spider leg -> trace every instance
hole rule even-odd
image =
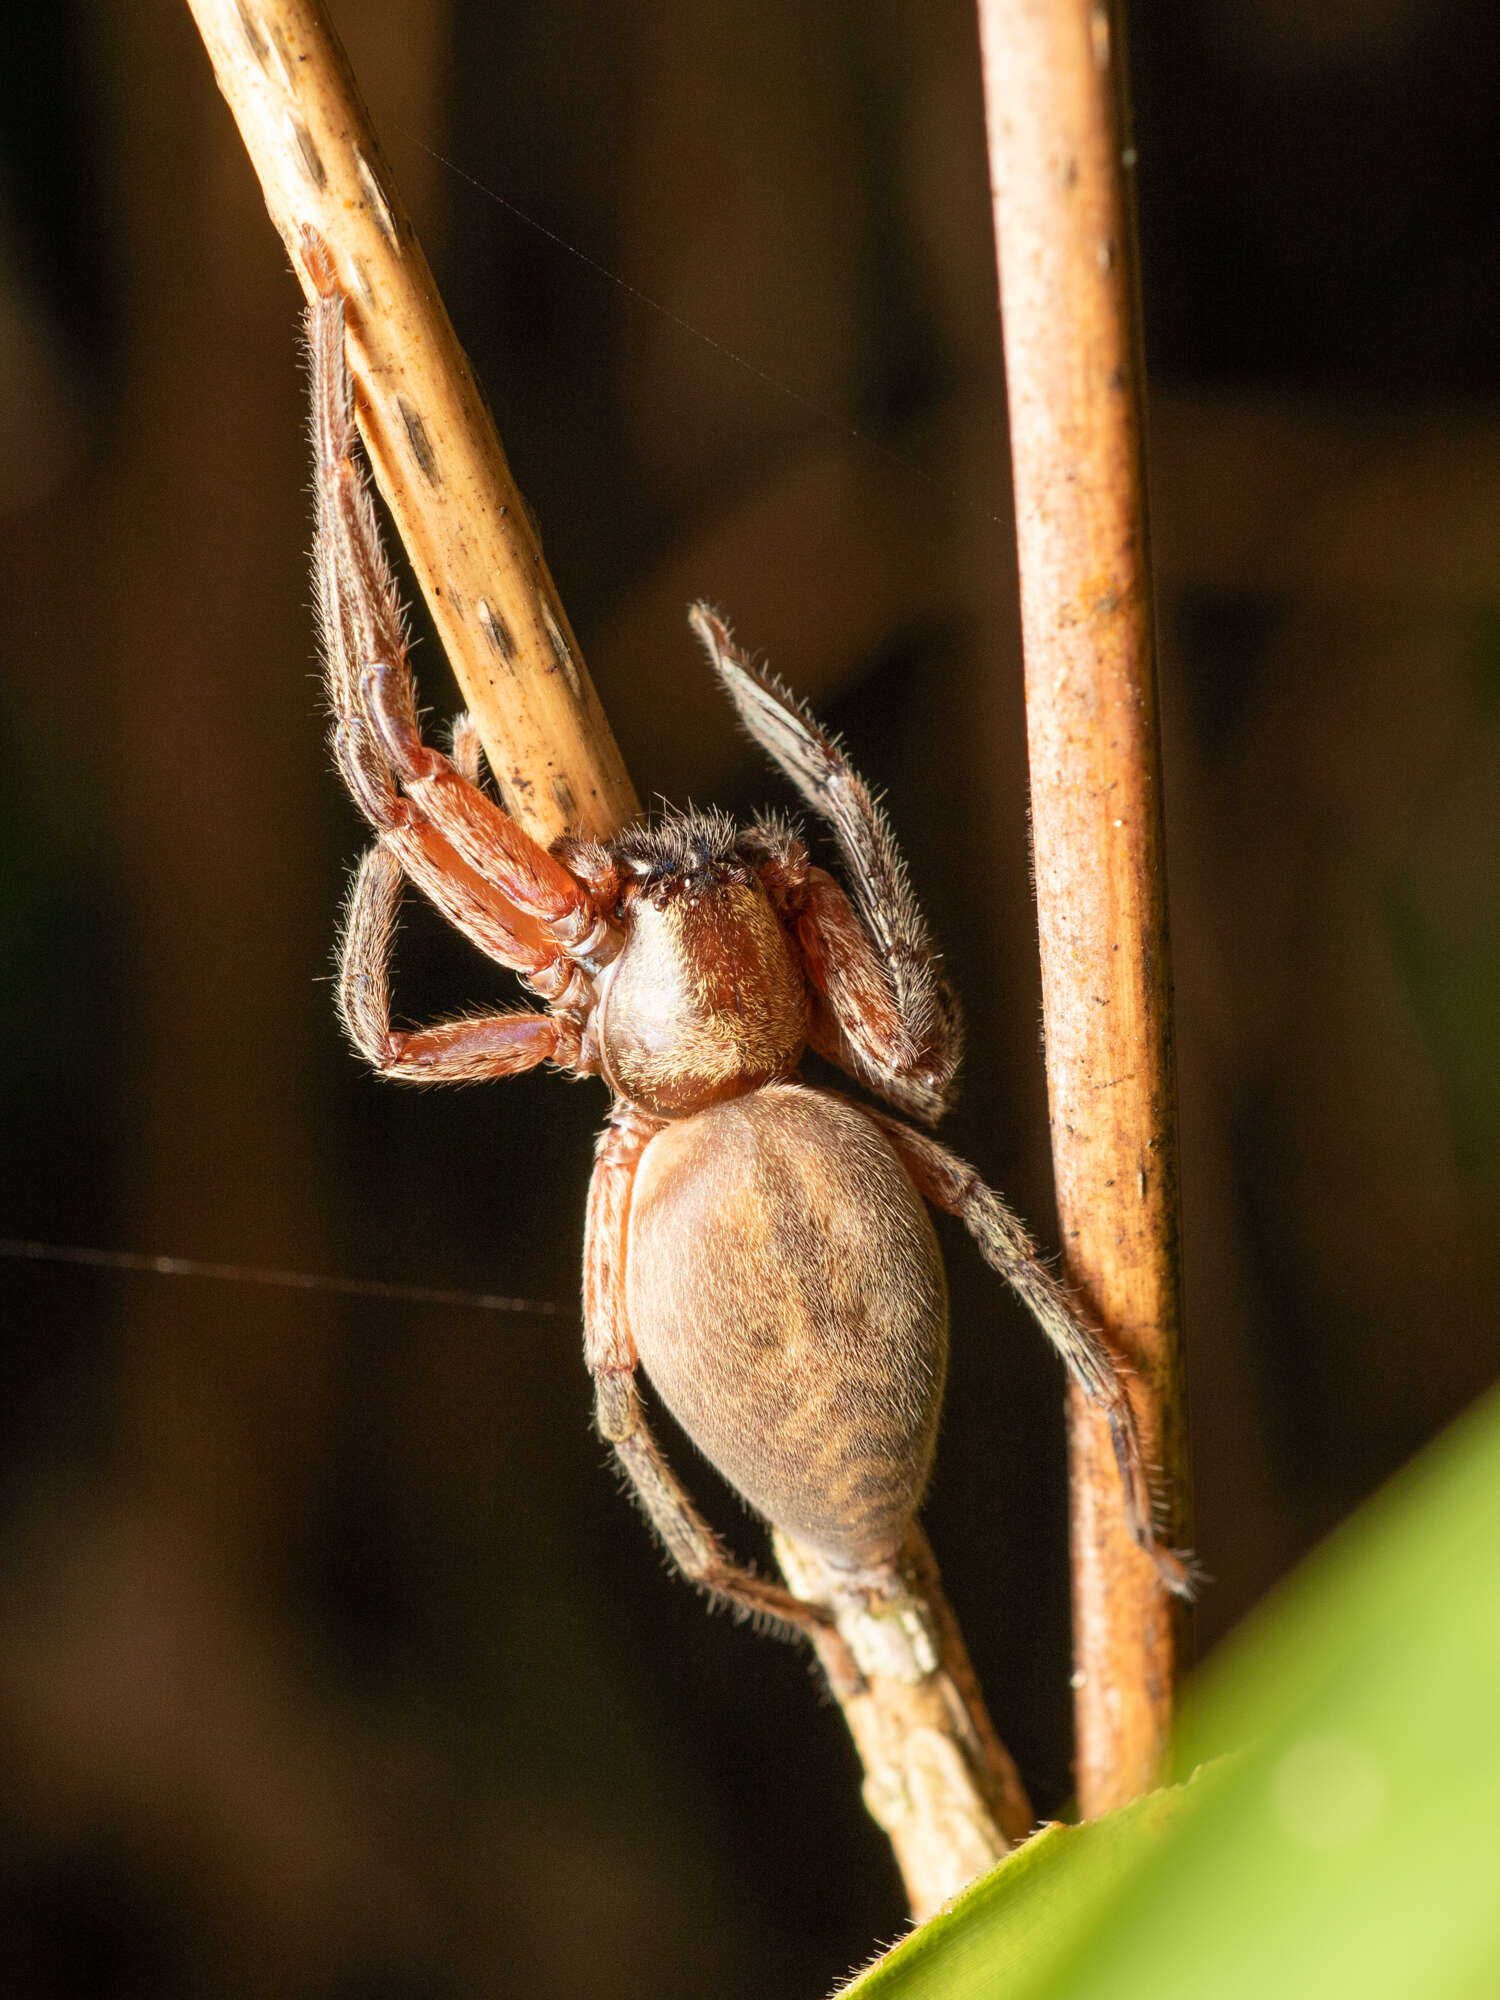
[[[635,1376],[637,1357],[625,1309],[625,1279],[629,1209],[636,1163],[651,1131],[614,1125],[604,1134],[590,1188],[585,1245],[584,1310],[586,1360],[594,1379],[596,1423],[675,1566],[710,1597],[780,1627],[832,1637],[832,1613],[826,1606],[805,1601],[736,1562],[704,1519],[647,1426]]]
[[[446,840],[397,791],[384,764],[371,752],[369,730],[360,720],[338,725],[334,739],[335,754],[352,794],[378,832],[383,846],[396,857],[409,877],[450,923],[495,961],[537,982],[549,969],[564,967],[562,949],[545,941],[539,926],[504,901],[487,881],[461,860]]]
[[[810,869],[795,924],[814,988],[826,1005],[815,1025],[815,1046],[901,1107],[930,1122],[946,1107],[962,1050],[958,1007],[943,977],[899,850],[884,813],[842,750],[786,688],[756,667],[735,644],[725,625],[701,603],[689,616],[748,731],[777,762],[810,807],[830,825],[849,876],[852,898],[823,869]]]
[[[599,948],[607,928],[587,894],[562,866],[500,811],[457,765],[421,743],[399,598],[357,452],[352,385],[344,354],[345,311],[342,295],[328,278],[308,317],[317,511],[316,572],[328,694],[336,720],[333,750],[350,791],[413,878],[453,923],[490,955],[548,989],[566,984],[568,959]],[[460,752],[472,764],[472,745]]]
[[[389,972],[403,873],[402,864],[388,847],[378,842],[367,851],[354,878],[346,905],[340,942],[337,1001],[340,1017],[352,1041],[374,1068],[387,1077],[418,1084],[480,1081],[514,1075],[548,1061],[571,1068],[578,1059],[580,1038],[577,1025],[566,1017],[522,1009],[449,1021],[414,1031],[392,1029]]]
[[[497,883],[517,909],[541,923],[545,935],[562,943],[571,957],[588,958],[600,950],[611,928],[569,870],[529,835],[460,771],[453,761],[423,741],[410,703],[410,677],[403,661],[367,663],[361,677],[362,700],[402,790],[467,865],[488,881]]]
[[[967,1163],[935,1140],[884,1114],[865,1110],[889,1137],[921,1194],[933,1204],[958,1217],[970,1231],[986,1261],[1010,1284],[1062,1359],[1071,1377],[1107,1422],[1122,1484],[1126,1519],[1133,1538],[1152,1561],[1164,1586],[1179,1597],[1191,1598],[1198,1578],[1191,1557],[1166,1546],[1156,1534],[1150,1477],[1134,1411],[1119,1363],[1064,1287],[1046,1267],[1025,1226]]]
[[[822,869],[811,868],[794,926],[815,998],[809,1038],[813,1048],[910,1115],[932,1124],[948,1107],[961,1050],[961,1029],[956,1000],[935,970],[929,995],[933,1009],[925,1023],[914,1022],[894,987],[885,962],[872,946],[865,926],[842,887]]]

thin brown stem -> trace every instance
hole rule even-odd
[[[536,837],[548,842],[567,830],[600,838],[637,815],[637,802],[493,425],[440,297],[326,11],[316,0],[187,0],[279,230],[310,300],[315,296],[306,245],[320,238],[348,301],[348,355],[356,384],[361,432],[377,478],[483,742],[507,808]]]
[[[605,838],[638,816],[635,797],[502,451],[325,12],[315,0],[187,0],[265,192],[268,208],[311,300],[319,255],[326,255],[349,302],[348,353],[358,392],[359,422],[378,485],[396,524],[512,814],[544,842],[567,830]],[[840,1605],[840,1633],[856,1633],[869,1666],[851,1672],[849,1647],[831,1632],[822,1657],[864,1763],[866,1803],[892,1839],[915,1913],[929,1914],[1031,1829],[1031,1813],[1013,1764],[996,1737],[924,1538],[915,1530],[899,1573],[890,1573],[894,1599],[877,1615],[853,1601]],[[790,1547],[783,1552],[794,1589],[811,1559]]]
[[[1131,1390],[1147,1452],[1165,1478],[1174,1540],[1185,1539],[1186,1480],[1181,1373],[1178,1172],[1152,594],[1143,475],[1141,365],[1121,39],[1107,0],[979,0],[1016,499],[1035,858],[1054,1163],[1067,1271],[1132,1372]],[[1108,1433],[1075,1392],[1070,1409],[1079,1800],[1087,1816],[1128,1800],[1159,1781],[1183,1627],[1151,1564],[1129,1537]]]

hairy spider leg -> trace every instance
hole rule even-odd
[[[362,668],[371,658],[405,661],[406,642],[398,595],[381,541],[370,495],[357,457],[351,383],[344,354],[344,303],[325,264],[318,266],[324,289],[308,315],[317,522],[316,567],[327,689],[336,720],[332,743],[337,763],[355,800],[415,881],[450,920],[496,961],[522,973],[547,960],[539,925],[528,921],[476,870],[466,867],[446,841],[398,791],[389,759],[363,702]]]
[[[828,1005],[814,1020],[814,1046],[914,1116],[931,1122],[947,1107],[962,1048],[959,1010],[943,976],[894,836],[877,802],[841,749],[789,690],[757,668],[735,644],[725,624],[700,603],[689,616],[745,726],[830,827],[849,873],[853,899],[822,869],[809,870],[797,932],[815,989]]]
[[[600,948],[609,929],[588,894],[559,863],[509,819],[456,764],[421,743],[399,600],[357,450],[352,388],[344,350],[344,298],[325,272],[326,285],[308,316],[318,517],[317,570],[329,694],[337,718],[334,751],[352,793],[416,882],[455,925],[488,953],[555,999],[568,987],[572,960]]]
[[[602,947],[611,927],[571,873],[465,776],[449,758],[423,741],[401,686],[411,681],[404,664],[367,664],[361,679],[362,698],[404,793],[468,865],[499,886],[519,911],[539,922],[546,938],[560,943],[572,958],[587,958]]]
[[[951,1011],[941,1061],[931,1061],[905,1027],[883,961],[872,948],[864,925],[838,882],[823,869],[810,868],[794,927],[813,994],[809,1044],[818,1052],[906,1113],[931,1125],[949,1108],[960,1043],[956,1004]]]
[[[638,1160],[660,1123],[628,1110],[601,1135],[589,1193],[584,1254],[584,1320],[586,1361],[595,1382],[595,1421],[674,1565],[709,1597],[769,1623],[802,1633],[832,1634],[832,1614],[826,1606],[805,1601],[735,1561],[704,1519],[648,1428],[635,1376],[638,1359],[628,1323],[625,1283],[631,1193]],[[847,1671],[858,1680],[851,1660]]]
[[[407,875],[449,922],[496,963],[534,978],[562,963],[560,949],[543,950],[538,930],[535,944],[526,937],[526,922],[480,875],[463,863],[451,847],[397,791],[384,764],[371,755],[369,729],[357,718],[339,724],[334,735],[335,757],[353,797],[379,833],[379,845],[394,856]]]
[[[565,1016],[522,1009],[453,1020],[410,1031],[392,1029],[389,976],[404,866],[388,848],[378,842],[367,851],[353,880],[345,908],[339,948],[338,1010],[350,1039],[377,1071],[388,1077],[415,1084],[472,1082],[509,1077],[549,1061],[571,1068],[579,1057],[580,1035],[576,1024]]]
[[[1134,1540],[1153,1563],[1165,1587],[1177,1596],[1192,1598],[1198,1579],[1190,1558],[1168,1547],[1156,1535],[1151,1483],[1132,1403],[1119,1364],[1063,1286],[1047,1268],[1025,1226],[965,1161],[934,1139],[889,1116],[860,1107],[887,1134],[923,1197],[962,1220],[986,1260],[1012,1287],[1061,1358],[1074,1382],[1107,1422],[1123,1488],[1126,1521]]]
[[[811,865],[804,845],[778,815],[770,814],[753,821],[740,839],[739,851],[754,861],[761,880],[796,937],[810,989],[809,1046],[868,1085],[907,1114],[932,1123],[946,1107],[947,1091],[938,1092],[917,1078],[901,1073],[900,1022],[890,981],[851,903],[833,876]]]

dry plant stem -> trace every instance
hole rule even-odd
[[[319,241],[348,299],[348,349],[370,461],[476,722],[508,810],[543,843],[568,830],[606,838],[638,817],[638,806],[496,435],[372,131],[335,33],[315,0],[188,0],[279,230],[310,300]],[[866,1801],[892,1838],[915,1913],[927,1915],[1030,1831],[1031,1814],[1013,1765],[995,1735],[925,1540],[915,1534],[883,1615],[873,1619],[865,1599],[845,1598],[820,1653],[866,1767]],[[850,1635],[879,1654],[880,1670],[850,1671]],[[789,1579],[796,1589],[808,1557],[787,1549]]]
[[[187,0],[295,268],[312,299],[303,232],[321,237],[348,302],[348,353],[357,388],[359,424],[375,472],[490,760],[507,810],[543,843],[569,830],[601,838],[636,815],[636,800],[489,416],[374,136],[339,41],[316,0]]]
[[[1036,876],[1055,1177],[1068,1274],[1133,1372],[1131,1388],[1145,1445],[1176,1510],[1170,1537],[1184,1543],[1186,1478],[1181,1384],[1178,1177],[1152,599],[1143,479],[1141,377],[1120,33],[1106,0],[979,0],[1016,502]],[[1073,1392],[1070,1425],[1079,1804],[1092,1817],[1157,1783],[1170,1719],[1182,1621],[1123,1523],[1118,1477],[1105,1428]]]
[[[812,1551],[781,1532],[774,1538],[783,1573],[797,1594],[830,1602],[837,1630],[813,1639],[865,1769],[863,1793],[868,1810],[890,1838],[916,1921],[923,1921],[995,1864],[1033,1829],[1034,1817],[1015,1765],[993,1730],[926,1537],[916,1525],[909,1532],[899,1565],[852,1588]]]

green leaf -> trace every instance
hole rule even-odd
[[[1138,1869],[1163,1831],[1179,1816],[1189,1795],[1186,1787],[1172,1787],[1152,1794],[1115,1813],[1080,1826],[1055,1824],[1037,1833],[955,1903],[897,1945],[880,1962],[840,1992],[851,2000],[888,2000],[930,1994],[960,2000],[1006,1992],[1023,1976],[1033,1980],[1073,1948],[1083,1911],[1103,1906]]]
[[[1191,1785],[1167,1790],[1088,1827],[1052,1829],[1029,1843],[848,1990],[872,2000],[1267,2000],[1495,2000],[1500,1993],[1500,1398],[1488,1398],[1314,1556],[1218,1655],[1185,1706],[1177,1769],[1223,1759]]]

